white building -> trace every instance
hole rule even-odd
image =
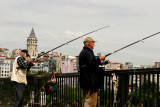
[[[0,66],[0,78],[4,78],[12,76],[11,75],[12,70],[14,59],[15,58],[6,58],[2,60],[1,59]]]
[[[5,78],[10,77],[10,70],[11,68],[10,63],[9,63],[5,61],[4,63],[0,63],[0,78]]]
[[[42,64],[43,67],[43,71],[49,72],[49,58],[43,58],[43,66]]]
[[[43,71],[43,62],[41,61],[33,61],[34,66],[32,66],[30,70],[31,70],[31,74],[35,74],[39,72],[37,71]]]
[[[130,62],[126,62],[124,66],[123,65],[123,69],[140,69],[140,65],[132,65],[134,64]]]
[[[114,62],[110,62],[109,64],[105,65],[105,70],[121,70],[122,68],[122,63]]]

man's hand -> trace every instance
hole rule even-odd
[[[34,61],[32,59],[28,59],[30,60],[28,61],[32,63]]]
[[[104,60],[105,58],[105,56],[99,56],[100,60]]]

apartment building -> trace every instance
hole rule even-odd
[[[63,56],[62,59],[62,63],[61,67],[62,69],[62,73],[70,73],[77,72],[77,65],[76,67],[77,63],[76,65],[77,60],[76,62],[76,57],[70,56]]]
[[[3,56],[7,57],[9,52],[9,49],[5,48],[0,48],[0,55]]]
[[[0,78],[5,78],[10,77],[10,70],[11,68],[10,63],[3,62],[5,63],[0,63]]]
[[[122,68],[122,63],[114,62],[110,62],[109,64],[105,65],[105,70],[121,70]]]
[[[14,49],[12,52],[11,57],[16,58],[18,56],[20,56],[21,52],[22,49]]]
[[[62,61],[61,57],[55,56],[54,57],[50,57],[49,62],[49,72],[52,72],[61,73],[61,65]]]
[[[33,61],[34,66],[32,66],[30,70],[31,72],[31,74],[35,74],[39,72],[37,71],[42,71],[43,69],[43,62],[41,61]]]

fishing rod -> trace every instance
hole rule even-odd
[[[87,35],[92,33],[96,32],[105,28],[112,27],[114,25],[110,26],[106,26],[95,30],[90,32],[78,37],[67,42],[52,49],[42,54],[37,57],[38,58],[42,56],[47,54],[48,53],[61,47],[65,45],[67,45],[72,42]]]
[[[61,45],[57,46],[57,47],[50,50],[45,53],[38,56],[37,58],[38,58],[48,53],[61,47],[67,44],[67,46],[69,42],[70,43],[74,41],[87,35],[92,33],[96,32],[105,28],[112,27],[114,25],[110,26],[106,26],[95,30],[90,32],[78,37],[67,42]],[[45,83],[39,91],[38,91],[34,97],[34,98],[30,99],[32,100],[38,95],[41,90],[43,87],[44,87]],[[24,106],[26,107],[29,103],[29,102]],[[34,66],[33,64],[32,66]],[[53,72],[52,71],[52,73],[53,73]]]
[[[160,32],[158,32],[156,33],[151,35],[144,38],[142,38],[142,39],[132,43],[121,48],[110,53],[104,56],[107,57],[111,55],[124,49],[135,44],[139,42],[143,42],[143,40],[147,39],[156,35],[160,33]]]
[[[107,57],[111,55],[124,49],[133,45],[137,43],[142,42],[147,39],[154,36],[159,34],[160,32],[156,32],[158,33],[155,33],[144,38],[142,38],[142,39],[132,43],[121,48],[112,52],[105,55],[105,57]],[[126,107],[128,103],[132,100],[133,94],[134,91],[132,91],[130,98],[125,104],[124,107]],[[109,60],[105,61],[103,60],[102,66],[103,65],[110,63],[109,62]]]

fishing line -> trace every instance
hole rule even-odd
[[[50,50],[45,53],[38,56],[37,58],[38,58],[48,53],[61,47],[67,45],[72,42],[76,40],[84,37],[85,36],[98,31],[109,27],[116,26],[114,25],[110,26],[106,26],[95,30],[80,36],[67,42],[60,45]]]
[[[142,38],[142,39],[132,43],[121,48],[110,53],[104,56],[107,57],[113,54],[122,50],[135,44],[141,42],[143,43],[145,39],[147,39],[156,35],[160,33],[160,32],[158,32],[156,33],[151,35],[144,38]]]

